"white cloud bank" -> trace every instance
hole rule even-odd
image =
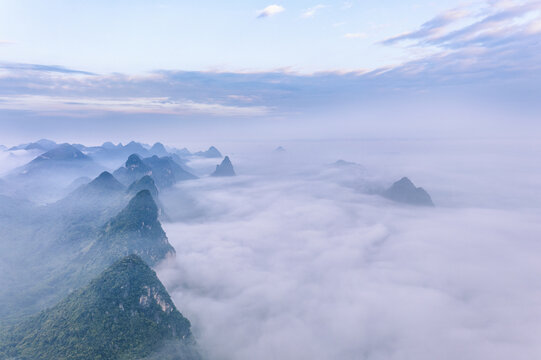
[[[170,240],[177,250],[176,260],[162,266],[158,272],[182,312],[192,321],[199,343],[212,359],[418,359],[473,359],[531,359],[539,356],[541,349],[537,336],[541,330],[541,267],[539,263],[541,226],[541,215],[536,196],[528,203],[500,207],[497,197],[506,189],[509,196],[522,200],[523,190],[533,192],[539,185],[523,186],[528,181],[539,178],[539,170],[532,171],[529,163],[535,159],[517,151],[517,157],[509,158],[496,146],[479,145],[486,153],[469,153],[458,143],[446,154],[422,151],[423,144],[411,143],[420,152],[395,154],[399,147],[380,148],[381,153],[367,155],[363,145],[350,158],[370,157],[389,167],[423,155],[424,159],[404,173],[433,194],[439,207],[428,209],[392,205],[383,199],[360,192],[362,177],[356,172],[357,188],[341,185],[344,179],[352,176],[350,170],[306,169],[304,164],[313,163],[321,149],[287,168],[276,164],[296,156],[290,145],[283,159],[262,159],[258,169],[236,156],[233,160],[241,176],[235,179],[206,179],[181,186],[180,193],[187,198],[177,203],[189,214],[191,206],[198,209],[198,218],[164,225]],[[492,206],[448,205],[456,201],[445,189],[460,183],[462,196],[476,203],[486,184],[499,185],[492,195]],[[505,174],[506,182],[491,175],[509,168],[512,164],[521,168],[519,180],[512,171]],[[506,186],[514,179],[522,184],[516,188]],[[473,171],[468,167],[477,163],[485,165]],[[442,171],[431,178],[421,174]]]

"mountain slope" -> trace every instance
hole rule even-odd
[[[88,237],[88,229],[94,226],[103,224],[108,219],[118,213],[127,202],[125,191],[125,187],[112,175],[108,172],[104,171],[97,177],[87,184],[82,185],[62,199],[50,205],[46,206],[46,210],[57,215],[53,217],[56,224],[63,226],[62,232],[68,230],[71,235],[75,229],[79,229],[83,232],[82,236]]]
[[[175,253],[174,248],[170,245],[158,219],[159,210],[152,196],[148,190],[139,191],[123,210],[104,225],[98,237],[84,255],[88,267],[107,266],[117,259],[132,253],[139,255],[150,265],[154,265],[166,257]]]
[[[155,199],[157,199],[158,195],[158,190],[152,177],[148,175],[146,175],[141,178],[133,182],[129,187],[127,191],[129,194],[134,195],[143,190],[148,190]]]
[[[0,339],[0,355],[4,358],[41,360],[50,359],[62,360],[95,359],[107,360],[120,359],[142,359],[159,350],[168,341],[173,341],[180,345],[181,353],[177,359],[198,359],[190,329],[190,323],[176,308],[166,290],[152,270],[137,255],[130,255],[114,263],[85,287],[73,293],[55,306],[9,329]]]

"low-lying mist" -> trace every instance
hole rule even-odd
[[[541,352],[537,335],[541,330],[541,266],[538,260],[541,248],[540,170],[536,167],[540,144],[509,140],[374,141],[284,143],[287,152],[277,153],[267,144],[217,144],[229,151],[239,177],[226,179],[209,178],[178,184],[175,189],[161,195],[167,213],[173,221],[163,224],[177,257],[162,264],[157,271],[181,311],[191,320],[196,338],[209,359],[530,359]],[[432,195],[436,208],[397,205],[373,193],[405,175]],[[331,166],[339,158],[361,165]]]

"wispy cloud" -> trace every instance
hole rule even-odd
[[[314,16],[318,10],[320,10],[327,7],[328,6],[321,4],[319,4],[315,6],[307,9],[305,10],[301,13],[301,17],[305,18],[309,18]]]
[[[406,40],[415,40],[429,38],[434,38],[442,34],[446,27],[454,22],[467,16],[468,12],[463,9],[454,9],[445,12],[437,16],[431,20],[425,23],[417,30],[394,36],[383,41],[383,44],[389,45]]]
[[[264,18],[273,16],[282,12],[286,10],[285,9],[284,7],[280,5],[273,4],[266,7],[258,12],[257,18]]]
[[[501,2],[488,1],[482,6],[473,6],[448,11],[423,24],[419,29],[384,40],[383,45],[399,45],[404,44],[412,51],[426,54],[400,66],[385,76],[395,75],[399,71],[403,74],[418,74],[422,72],[424,76],[432,76],[442,79],[461,78],[470,80],[482,78],[497,81],[513,78],[518,79],[536,78],[541,70],[541,43],[539,39],[541,31],[541,0],[519,2]]]
[[[61,66],[55,65],[27,64],[15,63],[0,63],[0,69],[5,70],[28,72],[43,72],[58,73],[73,74],[92,75],[96,75],[90,72],[77,70],[72,69]]]
[[[504,7],[501,2],[488,2],[482,11],[475,11],[471,8],[459,8],[446,11],[425,23],[417,30],[394,36],[382,41],[386,45],[391,45],[409,40],[415,41],[419,45],[435,45],[453,48],[461,47],[473,44],[486,45],[494,40],[498,42],[507,38],[512,35],[523,34],[529,29],[536,29],[536,23],[541,21],[541,1],[527,1],[518,5],[514,3],[506,3]],[[464,24],[459,22],[464,19]]]
[[[0,109],[7,110],[17,110],[32,111],[44,113],[51,112],[58,114],[72,115],[76,112],[89,114],[97,112],[113,112],[133,114],[153,114],[172,115],[195,114],[207,114],[217,116],[259,116],[267,114],[269,110],[263,106],[237,106],[214,103],[203,103],[190,100],[176,100],[164,97],[111,98],[69,97],[64,97],[41,95],[22,95],[18,96],[0,96]]]

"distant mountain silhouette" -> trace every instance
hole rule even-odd
[[[388,189],[383,193],[383,196],[389,199],[394,201],[413,205],[430,206],[434,206],[434,205],[430,196],[424,189],[420,187],[416,187],[407,177],[403,177],[403,178],[396,182]]]
[[[91,158],[84,154],[73,146],[69,144],[65,143],[58,146],[40,155],[30,162],[32,164],[39,163],[47,161],[91,161]]]
[[[181,157],[184,157],[192,155],[192,154],[188,149],[184,147],[185,148],[179,149],[174,149],[174,153]]]
[[[339,167],[357,166],[361,166],[360,165],[354,162],[347,161],[345,160],[340,159],[338,160],[332,164],[332,166]]]
[[[141,159],[137,154],[131,154],[125,164],[125,166],[118,169],[113,173],[122,183],[129,185],[146,175],[151,175],[156,184],[160,188],[166,188],[175,184],[176,182],[185,180],[196,179],[197,177],[186,171],[170,157],[159,157],[155,155],[149,158]]]
[[[110,164],[119,163],[117,162],[123,161],[129,156],[133,154],[137,154],[141,158],[143,158],[152,155],[142,144],[132,141],[125,146],[120,143],[116,145],[110,142],[107,142],[100,146],[95,148],[91,148],[91,153],[92,157],[99,161]]]
[[[216,166],[216,170],[210,176],[219,177],[236,176],[232,163],[227,155],[222,162],[221,163],[221,164]]]
[[[223,156],[222,155],[216,147],[212,146],[207,150],[205,151],[199,151],[195,153],[194,154],[194,155],[208,158],[220,158]]]
[[[124,150],[131,153],[136,153],[141,155],[145,155],[149,153],[147,149],[141,144],[137,142],[133,141],[132,141],[123,147],[123,151]]]
[[[123,147],[121,143],[120,143],[117,145],[116,145],[111,142],[105,142],[100,146],[104,149],[111,150],[118,149]]]
[[[40,140],[30,143],[18,145],[10,148],[9,150],[39,150],[46,151],[54,149],[57,145],[55,142],[47,139],[40,139]]]
[[[34,191],[43,188],[39,191],[51,190],[59,186],[63,188],[77,178],[84,176],[95,176],[103,168],[92,160],[93,159],[83,153],[70,144],[61,144],[53,149],[41,154],[25,165],[14,170],[8,175],[7,179],[22,191],[25,189]]]
[[[151,147],[149,151],[152,155],[163,156],[167,156],[169,155],[164,145],[158,142]]]

